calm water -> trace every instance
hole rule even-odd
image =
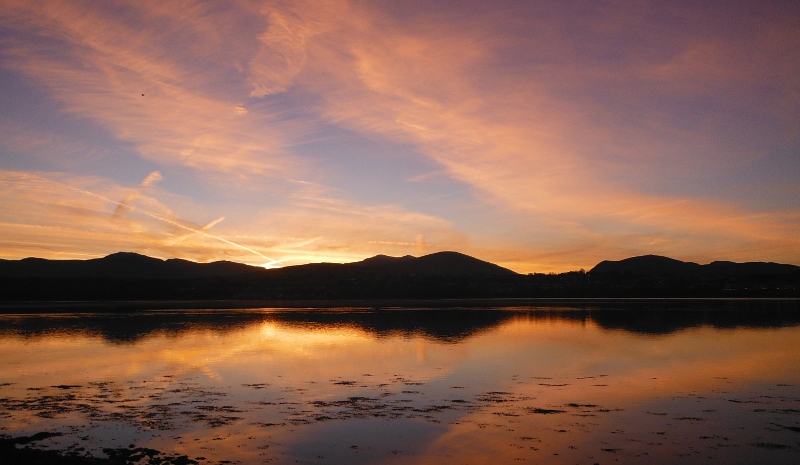
[[[516,462],[587,464],[624,463],[797,463],[800,459],[800,321],[797,312],[729,311],[657,311],[644,316],[633,311],[542,309],[339,311],[197,311],[100,314],[0,316],[0,433],[12,437],[47,431],[64,434],[37,442],[39,447],[104,457],[103,448],[148,447],[168,456],[185,455],[203,464],[225,463],[475,464]]]

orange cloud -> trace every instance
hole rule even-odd
[[[287,205],[258,211],[243,222],[234,218],[209,233],[209,229],[223,221],[220,217],[201,225],[185,220],[157,197],[180,204],[177,197],[164,192],[142,189],[160,176],[153,173],[132,191],[102,179],[61,175],[0,171],[0,209],[4,220],[0,225],[3,241],[2,246],[5,258],[21,258],[32,256],[55,258],[96,257],[122,250],[139,252],[162,258],[178,257],[201,261],[232,259],[255,265],[267,263],[297,264],[311,261],[346,262],[359,260],[386,251],[402,255],[415,252],[418,248],[417,235],[424,234],[430,251],[461,248],[466,239],[446,221],[390,205],[367,206],[338,199],[316,189],[302,191]]]
[[[242,105],[243,96],[210,91],[220,76],[206,76],[205,63],[188,60],[170,50],[171,46],[188,46],[191,57],[220,54],[224,38],[208,32],[231,27],[215,23],[202,8],[189,8],[180,4],[163,5],[158,2],[143,2],[133,8],[141,21],[124,20],[106,15],[96,9],[71,2],[52,1],[47,3],[7,2],[3,8],[8,25],[26,34],[36,33],[39,37],[31,41],[15,40],[5,51],[10,67],[46,87],[64,106],[65,112],[91,119],[110,130],[118,139],[134,143],[144,157],[159,163],[242,175],[282,176],[300,167],[284,149],[287,143],[284,132],[292,132],[288,123],[277,121],[276,115],[250,115]],[[175,43],[152,40],[159,22],[168,19],[179,30],[174,35]],[[41,38],[61,40],[65,51],[52,51]]]
[[[659,12],[693,28],[680,35],[653,19],[655,5],[610,4],[608,9],[576,9],[568,5],[502,6],[487,15],[406,11],[402,16],[378,5],[334,0],[217,3],[188,0],[172,3],[148,1],[126,6],[123,15],[82,2],[9,0],[0,7],[0,23],[11,32],[4,47],[3,66],[23,76],[58,102],[65,116],[89,120],[163,170],[185,168],[219,188],[256,192],[267,190],[281,200],[268,205],[227,206],[203,219],[228,218],[218,230],[227,237],[251,240],[280,259],[347,261],[375,253],[415,253],[420,242],[428,252],[452,247],[527,272],[588,268],[603,259],[653,252],[696,261],[722,259],[800,262],[800,212],[793,201],[761,200],[751,202],[731,193],[739,183],[757,194],[766,189],[797,194],[792,186],[757,184],[740,174],[774,153],[790,153],[797,138],[798,79],[797,29],[772,7],[740,24],[734,13],[722,12],[708,31],[694,22],[686,12],[663,4]],[[391,205],[346,201],[348,192],[304,198],[302,183],[326,184],[333,176],[301,155],[302,145],[332,127],[374,141],[399,143],[412,158],[420,154],[436,165],[432,170],[470,186],[470,205],[493,214],[439,217],[405,205],[400,193]],[[68,172],[71,157],[99,149],[82,140],[69,141],[69,158],[58,151],[59,139],[33,141],[24,123],[2,120],[3,146],[48,160]],[[179,245],[196,257],[241,256],[202,234],[172,231],[171,243],[142,236],[139,249],[155,247],[164,255]],[[436,187],[443,176],[415,175],[408,181]],[[360,166],[338,166],[369,179]],[[696,17],[710,17],[706,7],[697,6]],[[705,180],[719,176],[723,188]]]
[[[554,70],[559,83],[540,82],[530,76],[518,76],[488,68],[489,58],[495,55],[490,42],[479,41],[487,27],[455,32],[446,28],[417,29],[387,21],[378,11],[353,8],[346,17],[331,16],[328,33],[309,41],[305,78],[298,83],[324,97],[322,113],[331,120],[355,130],[413,144],[444,167],[450,175],[475,187],[477,194],[514,216],[513,224],[536,239],[516,243],[519,255],[529,255],[538,248],[549,250],[568,250],[581,243],[604,244],[583,266],[591,266],[611,251],[625,249],[637,253],[661,252],[678,257],[710,260],[718,258],[800,260],[798,210],[757,210],[728,201],[685,196],[651,194],[611,180],[614,170],[622,166],[648,166],[652,161],[674,156],[676,164],[691,164],[691,145],[706,145],[713,153],[699,163],[713,163],[727,156],[728,146],[703,134],[702,128],[695,130],[658,127],[664,117],[657,110],[647,113],[643,128],[606,127],[605,123],[591,119],[600,107],[589,100],[563,99],[556,95],[559,86],[588,86],[587,78],[600,78],[609,86],[625,85],[625,80],[674,79],[664,74],[652,76],[653,63],[633,61],[629,69],[634,77],[613,73],[598,63],[579,70],[570,66]],[[621,151],[617,158],[594,160],[582,152],[593,141]],[[717,69],[730,64],[723,58],[704,64]],[[668,147],[665,137],[674,137],[689,141]],[[497,86],[487,87],[479,81],[492,76]],[[482,243],[487,250],[497,250],[494,244]],[[640,100],[648,96],[637,90]]]

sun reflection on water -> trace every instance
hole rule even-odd
[[[494,463],[518,460],[545,460],[549,463],[647,463],[657,456],[661,463],[702,462],[712,457],[728,464],[765,459],[788,464],[799,446],[797,414],[800,410],[800,328],[795,325],[774,328],[697,326],[656,335],[606,328],[590,318],[564,318],[555,314],[523,312],[480,328],[472,328],[457,342],[420,329],[422,324],[379,330],[352,317],[313,322],[284,319],[268,313],[223,328],[212,324],[190,325],[174,331],[154,330],[132,338],[109,339],[105,330],[25,333],[0,331],[0,432],[14,436],[52,430],[66,435],[41,442],[56,449],[79,443],[99,456],[103,447],[126,447],[128,443],[205,459],[201,463],[237,460],[246,463],[278,462],[329,463]],[[135,321],[121,317],[118,324],[131,324]]]

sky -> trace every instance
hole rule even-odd
[[[718,260],[800,263],[800,8],[798,1],[484,1],[404,0],[50,1],[4,0],[0,5],[0,258],[87,259],[122,251],[203,262],[225,260],[275,267],[314,262],[353,262],[378,254],[401,256],[455,250],[525,273],[589,269],[602,260],[653,254],[702,263]]]

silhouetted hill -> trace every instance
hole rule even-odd
[[[50,260],[38,258],[27,258],[20,260],[0,260],[0,277],[33,278],[41,277],[56,278],[88,278],[93,277],[116,278],[167,279],[184,279],[210,277],[226,277],[257,273],[274,276],[291,277],[317,277],[354,276],[366,274],[392,275],[397,274],[452,276],[513,276],[517,273],[502,267],[456,252],[439,252],[417,258],[412,256],[394,257],[379,255],[359,262],[342,264],[326,263],[317,263],[293,266],[269,270],[233,262],[223,261],[202,264],[180,259],[161,260],[134,253],[120,252],[102,258],[86,260]]]
[[[378,255],[359,262],[341,264],[327,263],[315,263],[268,270],[267,275],[282,278],[326,278],[343,277],[384,276],[413,275],[418,276],[447,276],[451,277],[466,276],[476,277],[517,276],[515,272],[491,263],[457,252],[439,252],[419,257],[415,257],[408,255],[401,257],[392,257],[384,255]]]
[[[592,274],[613,272],[624,273],[656,275],[660,275],[665,273],[684,276],[694,275],[698,275],[700,271],[701,265],[691,262],[685,262],[666,257],[654,255],[644,255],[616,261],[603,260],[588,272]]]
[[[410,255],[406,255],[402,257],[393,257],[381,254],[380,254],[355,263],[355,264],[361,267],[373,267],[392,266],[402,262],[414,262],[417,258]]]
[[[706,274],[711,275],[736,276],[753,276],[758,275],[765,276],[769,275],[776,276],[795,274],[800,272],[800,267],[794,265],[782,264],[770,262],[754,262],[736,263],[728,261],[716,261],[706,265],[702,265]]]
[[[178,259],[162,260],[131,253],[116,253],[100,259],[59,261],[30,258],[21,260],[0,260],[0,301],[42,301],[245,300],[270,300],[431,299],[592,297],[800,297],[800,267],[770,263],[747,263],[717,262],[701,265],[653,255],[600,263],[588,273],[577,271],[555,274],[537,274],[521,275],[499,266],[456,252],[441,252],[419,257],[392,257],[380,255],[358,262],[345,264],[317,263],[268,270],[232,262],[196,263]]]
[[[518,274],[510,270],[488,262],[457,252],[446,251],[431,254],[416,258],[409,255],[397,258],[380,255],[352,264],[351,266],[373,270],[379,270],[384,273],[410,273],[424,275],[459,276],[473,275],[496,276],[513,276]]]
[[[29,278],[115,278],[138,279],[186,279],[210,277],[237,276],[257,272],[260,268],[233,262],[223,261],[202,264],[180,259],[163,260],[134,253],[120,252],[102,258],[85,260],[49,260],[37,258],[27,258],[20,260],[0,260],[0,277]]]
[[[693,277],[720,278],[738,276],[779,276],[800,273],[800,267],[792,265],[780,264],[769,262],[758,262],[738,263],[727,261],[716,261],[706,265],[702,265],[692,262],[685,262],[666,257],[654,255],[645,255],[617,261],[603,261],[590,270],[589,274],[612,273],[657,276],[669,275],[686,278]]]

